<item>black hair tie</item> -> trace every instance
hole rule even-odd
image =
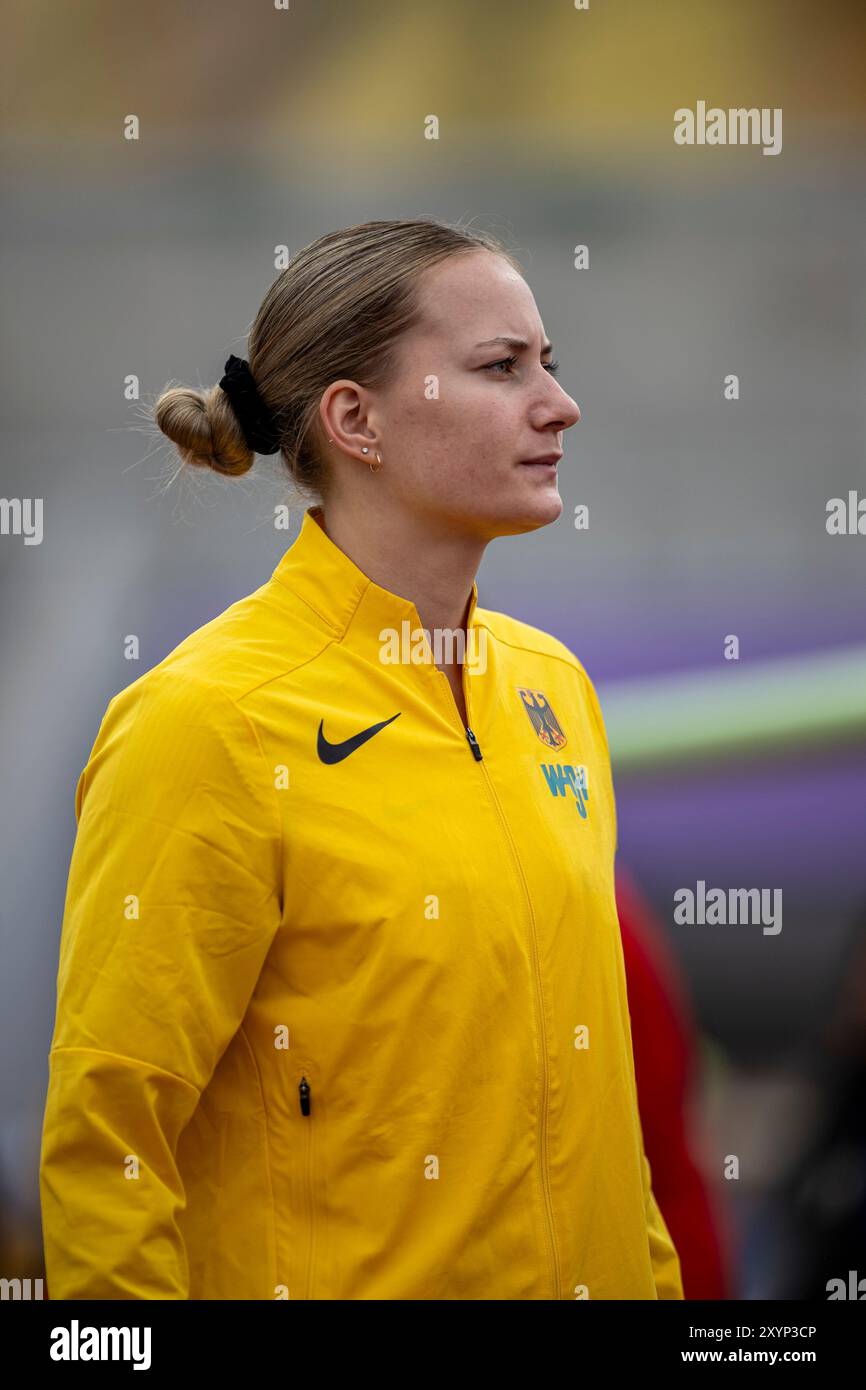
[[[247,360],[231,354],[225,364],[225,373],[218,384],[229,399],[248,447],[257,454],[268,455],[278,452],[280,446],[277,427],[273,414],[259,395]]]

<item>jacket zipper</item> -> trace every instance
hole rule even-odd
[[[549,1076],[547,1060],[547,1044],[544,1023],[536,923],[528,888],[513,838],[489,772],[484,767],[485,782],[497,813],[512,857],[525,900],[530,928],[530,938],[535,984],[534,1002],[538,1032],[541,1040],[542,1074],[543,1079],[541,1112],[538,1133],[539,1168],[547,1221],[546,1228],[550,1272],[554,1288],[554,1298],[558,1301],[560,1297],[559,1259],[554,1226],[552,1201],[547,1163],[547,1131],[549,1100]],[[481,751],[474,733],[468,725],[464,725],[447,676],[440,672],[448,685],[448,696],[459,726],[463,730],[477,761],[481,760]],[[471,718],[464,666],[460,669],[467,719]]]
[[[482,760],[482,753],[474,733],[470,727],[466,726],[465,730],[466,736],[476,760],[478,761]]]
[[[459,727],[465,736],[476,761],[482,761],[482,752],[472,728],[463,724],[447,675],[437,668],[437,674],[446,681],[450,703],[456,715]],[[461,677],[468,718],[468,704],[466,688],[465,663],[461,668]]]
[[[311,1298],[312,1275],[315,1238],[315,1212],[312,1185],[312,1163],[313,1129],[311,1109],[311,1088],[308,1078],[303,1074],[298,1086],[300,1111],[305,1120],[304,1183],[308,1215],[308,1233],[307,1260],[304,1283],[304,1297],[308,1302]]]

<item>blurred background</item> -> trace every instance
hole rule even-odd
[[[145,407],[169,381],[214,384],[230,351],[246,356],[246,332],[276,272],[275,247],[296,251],[326,231],[370,219],[425,215],[493,230],[519,257],[583,421],[565,436],[561,520],[537,534],[491,544],[478,575],[480,603],[536,624],[566,641],[594,679],[608,726],[619,812],[619,889],[642,1118],[656,1191],[682,1255],[687,1297],[826,1299],[826,1281],[866,1267],[866,534],[827,534],[828,499],[866,496],[864,417],[866,88],[862,82],[866,11],[852,0],[624,0],[577,9],[572,0],[289,0],[96,0],[63,9],[9,0],[3,78],[2,384],[6,424],[2,496],[44,499],[43,542],[0,534],[0,630],[3,642],[0,1047],[0,1275],[40,1275],[38,1159],[76,783],[109,700],[189,633],[264,581],[295,534],[273,530],[273,507],[289,495],[276,458],[260,459],[245,479],[178,475],[176,456],[144,429]],[[674,144],[674,110],[716,106],[782,109],[782,149]],[[710,887],[782,890],[783,927],[677,924],[673,894],[702,880]],[[127,633],[141,637],[140,661],[123,658]],[[739,377],[739,400],[724,398],[728,375]],[[139,118],[139,139],[123,138],[129,115]],[[424,138],[428,116],[439,117],[439,139]],[[729,636],[739,638],[739,660],[724,659]],[[588,529],[573,526],[579,505],[589,507]],[[588,246],[589,267],[574,268],[578,245]]]

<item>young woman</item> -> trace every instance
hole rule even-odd
[[[251,328],[248,363],[232,356],[220,385],[204,393],[175,387],[156,401],[155,418],[187,463],[240,475],[258,452],[280,452],[296,484],[317,499],[267,583],[194,633],[110,703],[76,793],[78,828],[67,890],[41,1163],[41,1191],[48,1289],[51,1298],[292,1299],[681,1299],[679,1261],[653,1196],[638,1116],[625,978],[614,891],[616,820],[607,741],[595,691],[578,658],[553,635],[477,604],[476,570],[489,541],[550,525],[561,515],[556,463],[579,408],[559,384],[535,300],[514,259],[491,237],[427,220],[371,222],[319,238],[272,285]]]

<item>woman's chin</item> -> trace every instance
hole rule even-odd
[[[556,521],[562,513],[563,503],[554,481],[551,485],[528,490],[510,500],[508,505],[501,504],[496,510],[496,518],[491,518],[497,535],[519,535],[548,525]]]
[[[527,491],[521,500],[524,514],[538,525],[550,524],[558,519],[563,509],[563,502],[558,489],[555,475],[546,485],[541,485]]]

